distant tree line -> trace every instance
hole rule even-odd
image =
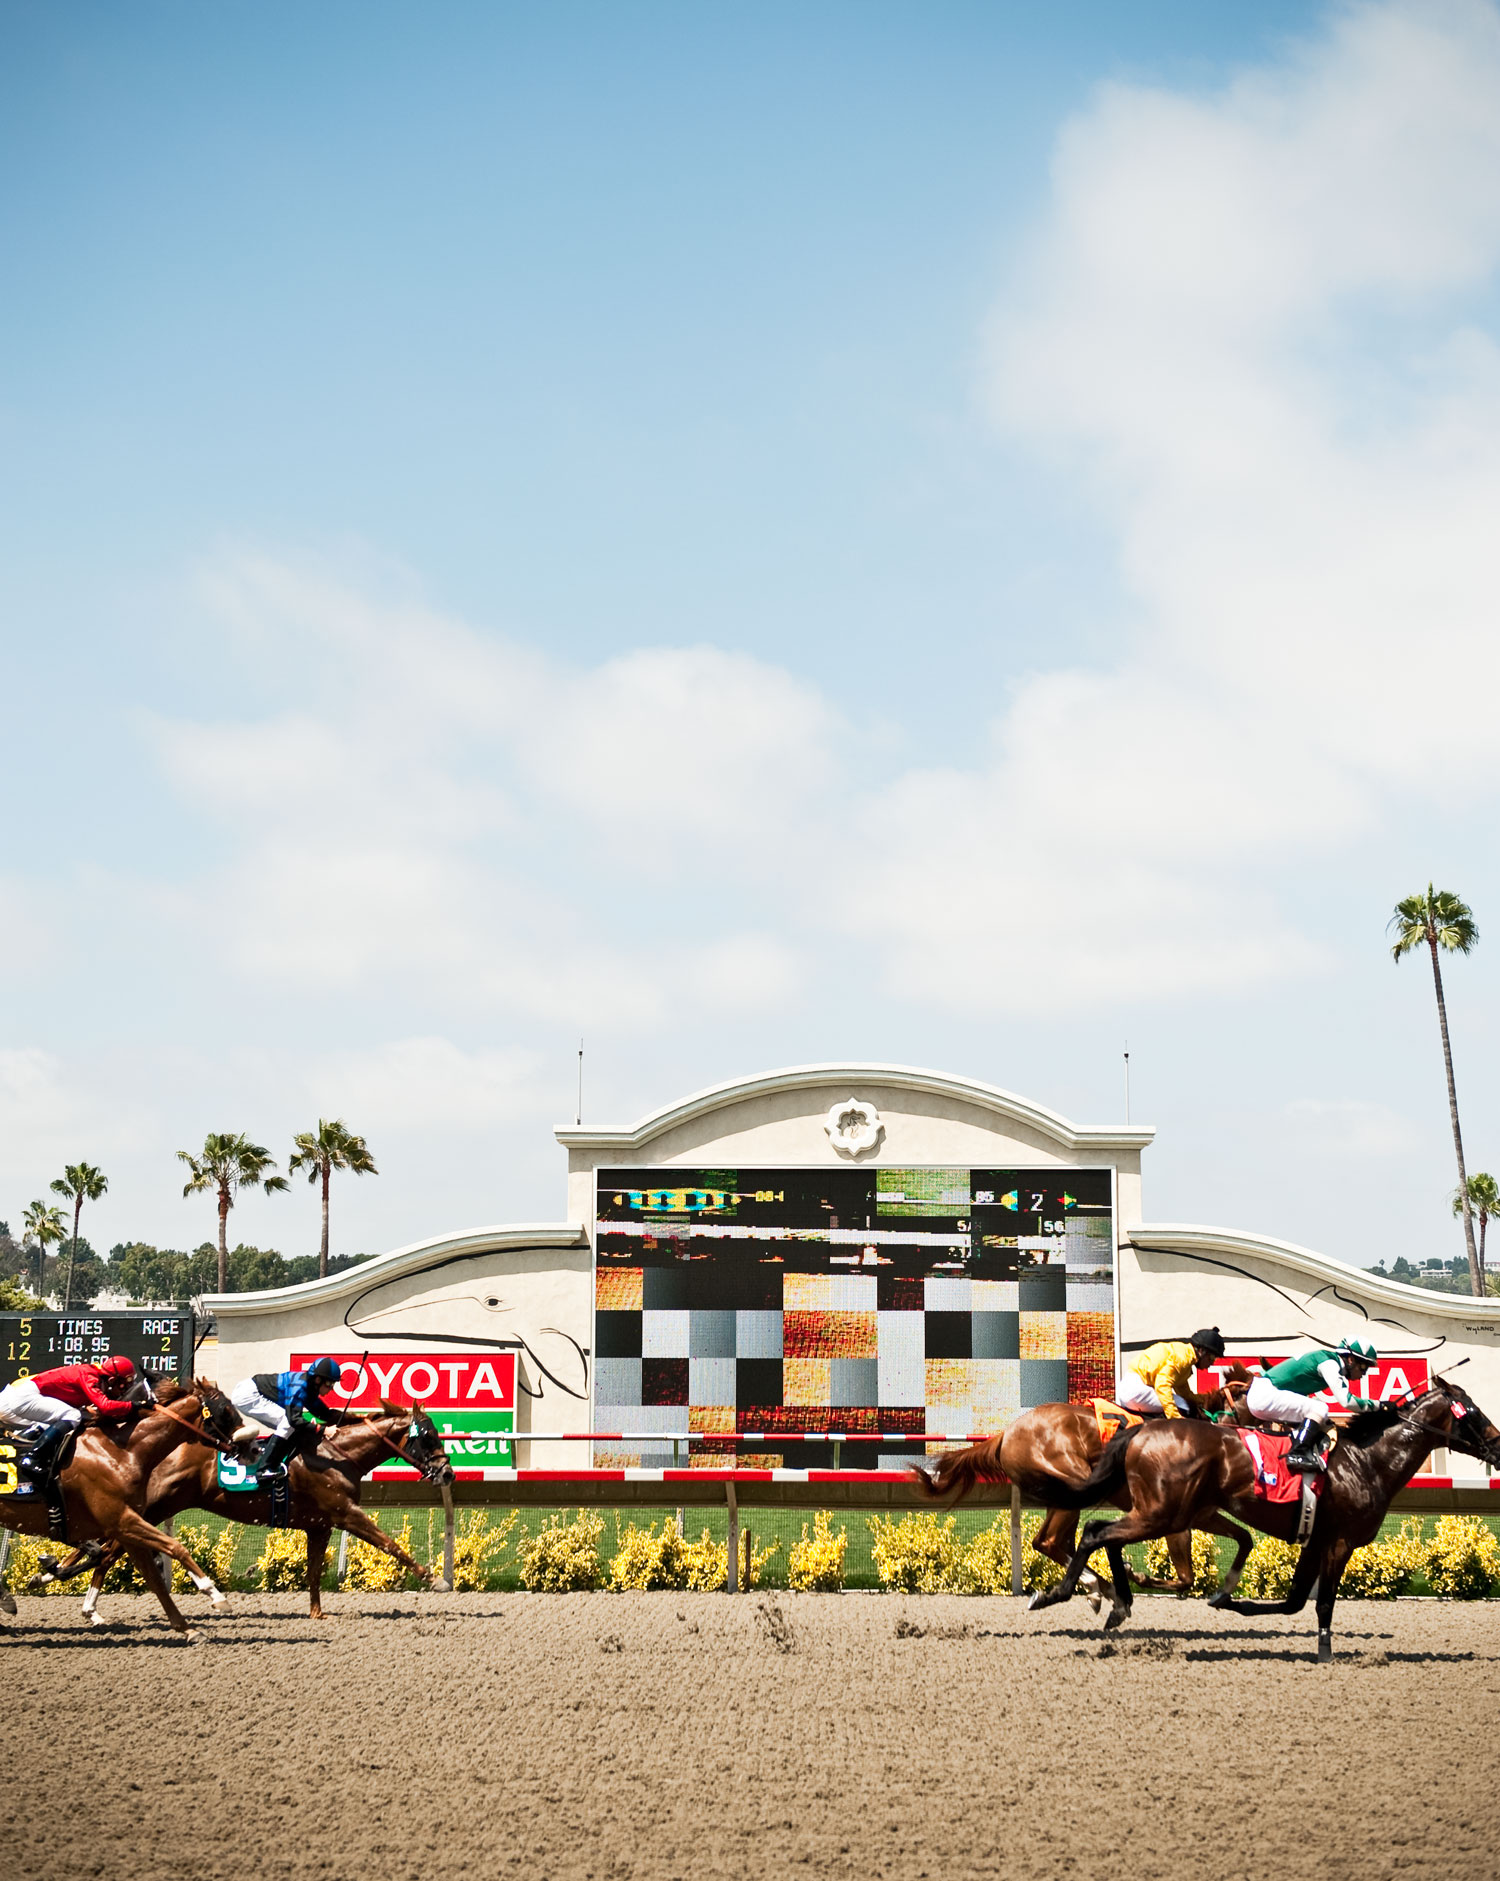
[[[8,1222],[0,1221],[0,1310],[14,1311],[40,1305],[46,1297],[62,1301],[72,1258],[71,1308],[86,1309],[105,1293],[122,1294],[132,1302],[182,1301],[219,1290],[219,1248],[206,1241],[190,1252],[138,1242],[118,1243],[102,1258],[82,1236],[74,1253],[71,1236],[60,1254],[54,1255],[39,1243],[13,1238]],[[286,1258],[276,1250],[240,1244],[226,1252],[227,1292],[252,1292],[293,1285],[317,1278],[323,1261],[317,1254]],[[329,1257],[326,1272],[336,1274],[369,1258],[363,1253]]]

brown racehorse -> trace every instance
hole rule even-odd
[[[204,1393],[213,1389],[196,1382],[194,1391],[177,1396],[171,1404],[143,1407],[123,1425],[87,1424],[79,1434],[70,1460],[57,1478],[70,1540],[103,1545],[107,1555],[128,1554],[175,1632],[188,1636],[188,1623],[175,1604],[155,1557],[163,1553],[180,1565],[217,1606],[224,1598],[180,1542],[154,1526],[145,1513],[152,1473],[179,1453],[213,1456],[203,1445],[200,1429]],[[37,1494],[18,1503],[12,1495],[0,1500],[0,1523],[20,1533],[46,1535],[49,1531],[46,1497]],[[97,1546],[85,1558],[99,1558]]]
[[[311,1618],[322,1618],[321,1582],[331,1530],[342,1529],[391,1556],[434,1591],[447,1591],[447,1583],[414,1560],[358,1506],[362,1480],[369,1471],[396,1456],[412,1462],[430,1483],[450,1484],[454,1476],[436,1427],[425,1412],[383,1401],[380,1411],[349,1416],[347,1422],[325,1428],[316,1451],[298,1453],[289,1464],[290,1526],[305,1530]],[[219,1485],[217,1456],[211,1452],[194,1456],[185,1452],[170,1458],[151,1476],[147,1510],[158,1521],[195,1507],[255,1526],[270,1526],[272,1515],[269,1491],[226,1490]],[[95,1567],[83,1607],[93,1624],[102,1624],[96,1609],[107,1561]]]
[[[1016,1484],[1027,1498],[1049,1509],[1030,1545],[1065,1569],[1074,1557],[1079,1504],[1071,1494],[1090,1475],[1104,1449],[1092,1407],[1058,1403],[1035,1407],[1020,1414],[999,1437],[942,1456],[930,1472],[917,1467],[910,1472],[924,1498],[957,1502],[978,1483],[1007,1480]],[[1125,1570],[1138,1586],[1182,1594],[1190,1592],[1194,1580],[1190,1534],[1185,1530],[1165,1536],[1174,1575],[1169,1579],[1153,1579]],[[1197,1400],[1205,1412],[1229,1411],[1238,1421],[1251,1376],[1241,1364],[1229,1366],[1223,1387]],[[1103,1584],[1091,1569],[1083,1571],[1082,1587],[1097,1612]],[[1057,1499],[1060,1485],[1067,1493],[1067,1500]]]
[[[1131,1613],[1131,1589],[1120,1571],[1122,1546],[1193,1526],[1235,1540],[1237,1554],[1220,1593],[1209,1604],[1247,1615],[1296,1613],[1304,1606],[1317,1583],[1318,1660],[1331,1660],[1331,1621],[1339,1583],[1352,1551],[1374,1540],[1393,1498],[1437,1446],[1447,1446],[1500,1469],[1500,1431],[1460,1387],[1440,1377],[1429,1390],[1411,1400],[1359,1413],[1351,1419],[1328,1458],[1327,1482],[1285,1601],[1236,1600],[1232,1597],[1253,1538],[1229,1516],[1286,1541],[1295,1538],[1298,1504],[1271,1504],[1253,1496],[1254,1470],[1247,1447],[1231,1432],[1210,1424],[1180,1420],[1154,1422],[1122,1433],[1106,1446],[1083,1492],[1124,1506],[1124,1515],[1088,1523],[1061,1586],[1032,1600],[1033,1608],[1069,1599],[1093,1549],[1104,1547],[1115,1575],[1107,1628],[1119,1625]]]

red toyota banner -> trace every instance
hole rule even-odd
[[[408,1353],[368,1354],[362,1364],[360,1353],[329,1354],[341,1368],[340,1382],[329,1398],[341,1398],[353,1409],[374,1409],[383,1398],[404,1404],[421,1404],[426,1410],[485,1411],[513,1410],[515,1405],[516,1352],[459,1352],[451,1353]],[[293,1352],[289,1363],[298,1370],[324,1355],[318,1352]]]
[[[1424,1358],[1396,1357],[1378,1359],[1355,1390],[1360,1395],[1382,1404],[1427,1390],[1430,1382],[1428,1361]],[[1288,1354],[1261,1354],[1257,1355],[1229,1354],[1223,1360],[1195,1372],[1195,1390],[1204,1393],[1219,1389],[1232,1364],[1240,1364],[1253,1375],[1283,1362]],[[1311,1394],[1337,1409],[1344,1401],[1332,1392],[1322,1390]]]

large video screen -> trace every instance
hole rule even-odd
[[[1113,1175],[1108,1168],[690,1168],[655,1166],[597,1171],[594,1426],[598,1466],[761,1462],[765,1467],[829,1468],[832,1446],[803,1436],[839,1433],[842,1467],[898,1467],[953,1438],[993,1434],[1028,1405],[1113,1393],[1115,1365]]]

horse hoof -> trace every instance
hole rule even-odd
[[[1223,1609],[1231,1605],[1231,1594],[1227,1591],[1218,1592],[1208,1597],[1205,1604],[1210,1608]]]
[[[1115,1629],[1123,1624],[1127,1616],[1119,1610],[1112,1608],[1106,1617],[1104,1623],[1103,1630],[1107,1632]]]
[[[216,1587],[209,1594],[211,1608],[218,1608],[228,1604],[226,1595]]]
[[[1102,1598],[1101,1591],[1097,1588],[1085,1589],[1092,1611],[1096,1615],[1100,1612]]]
[[[11,1616],[16,1615],[18,1610],[14,1598],[8,1591],[0,1590],[0,1610]]]
[[[177,1636],[183,1645],[198,1645],[201,1641],[201,1636],[196,1630],[189,1628],[183,1631]]]
[[[50,1578],[38,1572],[33,1574],[26,1583],[24,1591],[30,1594],[40,1594],[44,1592]]]
[[[450,1584],[440,1576],[429,1583],[429,1591],[436,1593],[448,1593],[452,1591]]]

